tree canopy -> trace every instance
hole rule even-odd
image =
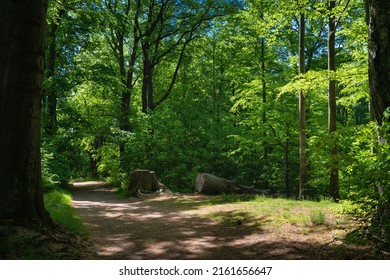
[[[171,190],[191,192],[198,172],[210,173],[283,196],[294,198],[317,199],[328,197],[335,200],[348,199],[357,203],[367,217],[378,211],[389,201],[389,149],[388,145],[389,101],[388,89],[378,84],[387,85],[389,76],[377,74],[388,66],[378,66],[378,60],[387,63],[389,56],[388,41],[382,42],[388,34],[389,5],[385,0],[286,1],[254,0],[89,0],[49,0],[47,19],[44,88],[42,102],[42,141],[41,145],[43,185],[46,190],[67,184],[71,178],[103,177],[119,187],[128,188],[132,169],[152,169]],[[389,241],[388,223],[385,238],[380,230],[373,230],[371,234],[385,243]],[[1,96],[2,109],[8,101]]]

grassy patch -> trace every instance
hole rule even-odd
[[[353,205],[347,201],[338,203],[328,200],[314,201],[273,198],[260,195],[221,195],[217,196],[189,195],[180,195],[169,197],[153,197],[149,202],[156,207],[175,212],[180,212],[223,223],[230,230],[243,230],[250,234],[260,234],[268,240],[293,240],[304,243],[332,244],[332,249],[335,241],[340,241],[343,245],[346,238],[353,239],[347,235],[356,228],[356,222],[349,213],[353,213]],[[346,246],[359,246],[357,240],[351,240],[354,245],[346,244]]]
[[[222,195],[209,197],[209,204],[213,205],[231,203],[249,202],[252,201],[263,201],[263,199],[267,199],[263,196],[251,194],[244,194],[240,195],[234,194],[224,194]]]
[[[204,216],[206,217],[220,221],[229,226],[240,227],[242,227],[252,231],[256,231],[260,229],[262,220],[258,217],[254,216],[247,212],[238,211],[232,210],[234,211],[228,211],[214,212]]]
[[[310,219],[313,224],[317,225],[321,225],[325,223],[325,213],[323,211],[319,210],[315,210],[310,213]]]
[[[348,214],[350,205],[347,203],[335,203],[328,200],[318,201],[302,201],[279,198],[272,198],[259,195],[222,195],[218,196],[182,197],[178,197],[163,201],[155,202],[162,207],[168,207],[175,211],[190,211],[197,215],[221,221],[230,224],[250,224],[252,229],[254,225],[265,225],[279,227],[286,224],[297,227],[313,227],[327,225],[325,226],[335,227],[348,224]],[[250,222],[246,222],[250,216]]]
[[[63,191],[55,190],[44,195],[44,200],[46,209],[48,210],[53,220],[57,223],[63,225],[67,229],[74,232],[79,234],[86,235],[87,233],[86,229],[82,221],[72,206],[72,200],[71,195]]]

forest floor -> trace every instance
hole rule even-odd
[[[342,239],[354,229],[350,224],[341,224],[335,227],[325,225],[309,226],[303,231],[301,227],[289,224],[282,224],[277,227],[271,226],[266,216],[256,216],[241,214],[240,219],[236,219],[238,210],[231,208],[231,204],[210,205],[206,203],[207,199],[203,196],[197,195],[152,195],[139,198],[120,198],[114,190],[101,182],[86,182],[82,183],[74,183],[72,190],[74,206],[86,225],[89,232],[90,245],[90,254],[83,256],[90,259],[163,259],[264,259],[372,259],[376,258],[370,246],[348,244]],[[224,220],[212,218],[213,213],[224,213]]]

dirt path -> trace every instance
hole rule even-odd
[[[278,233],[263,231],[254,232],[247,228],[236,225],[232,225],[197,216],[188,211],[184,212],[171,207],[164,207],[165,203],[178,198],[168,195],[139,198],[121,198],[105,185],[99,182],[87,182],[85,183],[75,183],[73,189],[74,206],[85,222],[89,230],[91,240],[94,245],[93,251],[96,252],[96,258],[103,259],[295,259],[348,258],[347,252],[343,252],[343,256],[329,254],[330,249],[329,244],[321,244],[307,237],[303,239],[283,235],[283,231]]]

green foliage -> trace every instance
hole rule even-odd
[[[85,171],[86,161],[84,153],[80,150],[77,142],[68,135],[59,135],[57,136],[52,136],[51,139],[43,142],[41,150],[42,158],[42,174],[43,186],[48,190],[58,187],[67,188],[70,179],[74,177],[81,177],[85,176]]]
[[[357,193],[362,195],[361,199],[356,201],[362,209],[366,211],[368,217],[370,217],[370,224],[368,230],[369,234],[372,239],[376,243],[379,250],[390,250],[390,184],[390,149],[388,142],[390,139],[388,132],[389,127],[389,122],[385,122],[381,128],[385,133],[382,134],[382,143],[378,145],[377,153],[371,165],[372,166],[366,166],[366,173],[364,177],[367,186]],[[388,109],[385,115],[388,115]],[[365,199],[365,203],[361,202]]]
[[[69,230],[83,235],[87,233],[84,225],[80,218],[72,206],[72,200],[71,195],[61,190],[54,190],[49,192],[44,195],[44,200],[45,206],[53,220],[57,223],[60,224]]]
[[[98,150],[98,154],[100,159],[98,169],[99,174],[106,175],[108,181],[115,186],[120,186],[126,182],[125,178],[127,178],[126,175],[122,173],[120,169],[119,158],[119,154],[118,145],[106,144]]]
[[[57,130],[51,134],[45,129],[51,119],[47,95],[43,101],[43,117],[42,169],[44,186],[48,189],[67,185],[69,178],[96,175],[106,178],[116,186],[124,188],[128,187],[130,172],[135,169],[152,169],[169,189],[191,193],[197,172],[208,172],[249,185],[270,189],[280,196],[296,196],[299,183],[298,93],[303,90],[306,98],[306,122],[308,178],[307,197],[317,200],[328,196],[329,167],[335,163],[339,169],[341,198],[353,201],[353,207],[342,204],[345,210],[369,218],[373,238],[385,239],[387,216],[379,213],[387,213],[388,190],[390,157],[388,145],[377,145],[378,132],[386,140],[389,129],[387,121],[380,131],[370,121],[368,109],[367,34],[364,4],[362,0],[338,1],[332,12],[337,21],[336,42],[336,72],[327,71],[327,24],[329,12],[325,1],[293,1],[247,0],[244,5],[239,1],[207,1],[211,9],[205,14],[203,2],[183,1],[182,5],[173,9],[168,2],[154,30],[147,31],[158,13],[160,2],[144,3],[127,7],[125,2],[92,0],[81,4],[76,1],[66,1],[66,5],[74,8],[61,15],[61,1],[50,1],[48,24],[59,23],[56,35],[47,40],[55,40],[57,53],[54,73],[48,73],[44,88],[57,96]],[[146,112],[142,110],[143,101],[141,94],[144,88],[145,58],[153,59],[151,83],[154,101],[160,100],[171,89],[165,101]],[[337,132],[329,136],[327,125],[327,86],[330,78],[337,81]],[[298,15],[305,12],[306,20],[306,74],[298,76]],[[325,223],[326,212],[320,210],[301,216],[291,223]],[[328,154],[333,142],[338,142],[338,159],[334,162]],[[130,95],[130,112],[124,113],[123,92]],[[210,19],[188,31],[201,14]],[[279,220],[290,219],[285,213]],[[170,83],[177,68],[177,77]],[[123,123],[128,123],[130,128],[124,129]],[[180,53],[184,42],[187,48]]]
[[[83,44],[77,53],[71,53],[69,58],[73,58],[73,74],[83,76],[82,82],[75,76],[69,76],[77,83],[71,96],[65,100],[70,111],[64,111],[64,118],[78,123],[79,141],[83,150],[97,163],[100,176],[108,177],[115,185],[125,187],[128,183],[130,170],[138,168],[154,169],[164,183],[177,190],[190,190],[197,172],[210,172],[245,183],[270,188],[279,193],[285,193],[287,186],[294,194],[298,184],[297,129],[297,91],[305,89],[309,105],[309,122],[308,129],[310,140],[309,154],[312,186],[310,192],[313,197],[326,194],[325,169],[316,167],[327,162],[325,144],[329,142],[326,136],[326,84],[330,76],[340,81],[341,92],[345,98],[340,101],[340,105],[353,108],[360,98],[354,99],[358,91],[360,96],[365,96],[366,90],[361,86],[360,75],[366,75],[365,71],[359,72],[365,62],[362,58],[364,53],[363,33],[359,32],[359,38],[352,38],[352,30],[358,30],[364,20],[355,0],[347,10],[340,6],[334,12],[345,27],[340,33],[339,42],[351,46],[358,44],[361,48],[354,50],[353,56],[343,60],[342,71],[333,74],[323,70],[326,62],[324,50],[326,43],[326,12],[325,5],[301,0],[295,10],[282,1],[265,1],[248,1],[246,8],[209,22],[195,40],[187,46],[178,77],[169,98],[152,112],[140,113],[142,81],[142,56],[138,55],[132,71],[135,81],[131,88],[130,131],[121,130],[121,93],[125,90],[123,69],[119,62],[119,48],[113,35],[115,31],[124,38],[125,55],[135,48],[132,30],[136,13],[134,5],[128,11],[121,2],[110,10],[99,1],[86,4],[83,11],[72,12],[70,16],[80,24],[87,21],[90,27],[82,29],[76,36],[88,38],[88,44]],[[168,37],[151,56],[162,52],[153,80],[154,91],[157,99],[166,92],[179,55],[178,50],[166,55],[163,51],[169,48],[174,38]],[[298,43],[295,23],[292,19],[300,10],[310,14],[307,24],[307,52],[311,54],[309,61],[311,70],[302,79],[296,76],[296,52]],[[65,172],[69,161],[59,158],[58,169],[69,175],[59,173],[52,164],[46,164],[47,184],[66,181],[72,171]],[[47,154],[45,161],[53,162],[57,152],[53,149],[46,148]],[[104,143],[97,148],[93,144],[96,137],[104,138]],[[141,30],[147,27],[145,18],[139,21]],[[170,25],[161,25],[161,32],[169,32]],[[53,22],[58,11],[57,5],[53,5]],[[86,173],[87,165],[84,154],[84,167],[80,168]],[[104,20],[100,22],[91,19],[98,16]],[[57,84],[62,90],[68,87],[64,84]],[[359,63],[355,63],[350,58],[359,58]],[[154,40],[154,35],[143,40]],[[174,18],[181,15],[169,14]],[[167,8],[166,13],[174,13]],[[141,11],[149,9],[142,6]]]
[[[388,249],[390,242],[390,234],[389,227],[390,223],[388,206],[389,198],[389,186],[390,176],[389,171],[390,150],[388,144],[379,144],[375,135],[378,135],[378,127],[373,123],[360,126],[357,128],[344,131],[341,135],[341,143],[343,151],[343,156],[340,161],[340,165],[343,171],[342,180],[342,195],[347,198],[353,203],[346,209],[364,222],[364,228],[365,234],[372,241],[377,244],[379,250]],[[387,131],[388,122],[379,130]],[[385,133],[383,142],[386,142],[388,137]],[[351,141],[351,134],[353,140]]]
[[[53,189],[61,184],[59,180],[57,173],[56,175],[52,170],[50,162],[52,162],[54,157],[53,153],[50,153],[42,147],[41,150],[41,155],[42,157],[41,162],[42,182],[44,189],[49,190]]]

